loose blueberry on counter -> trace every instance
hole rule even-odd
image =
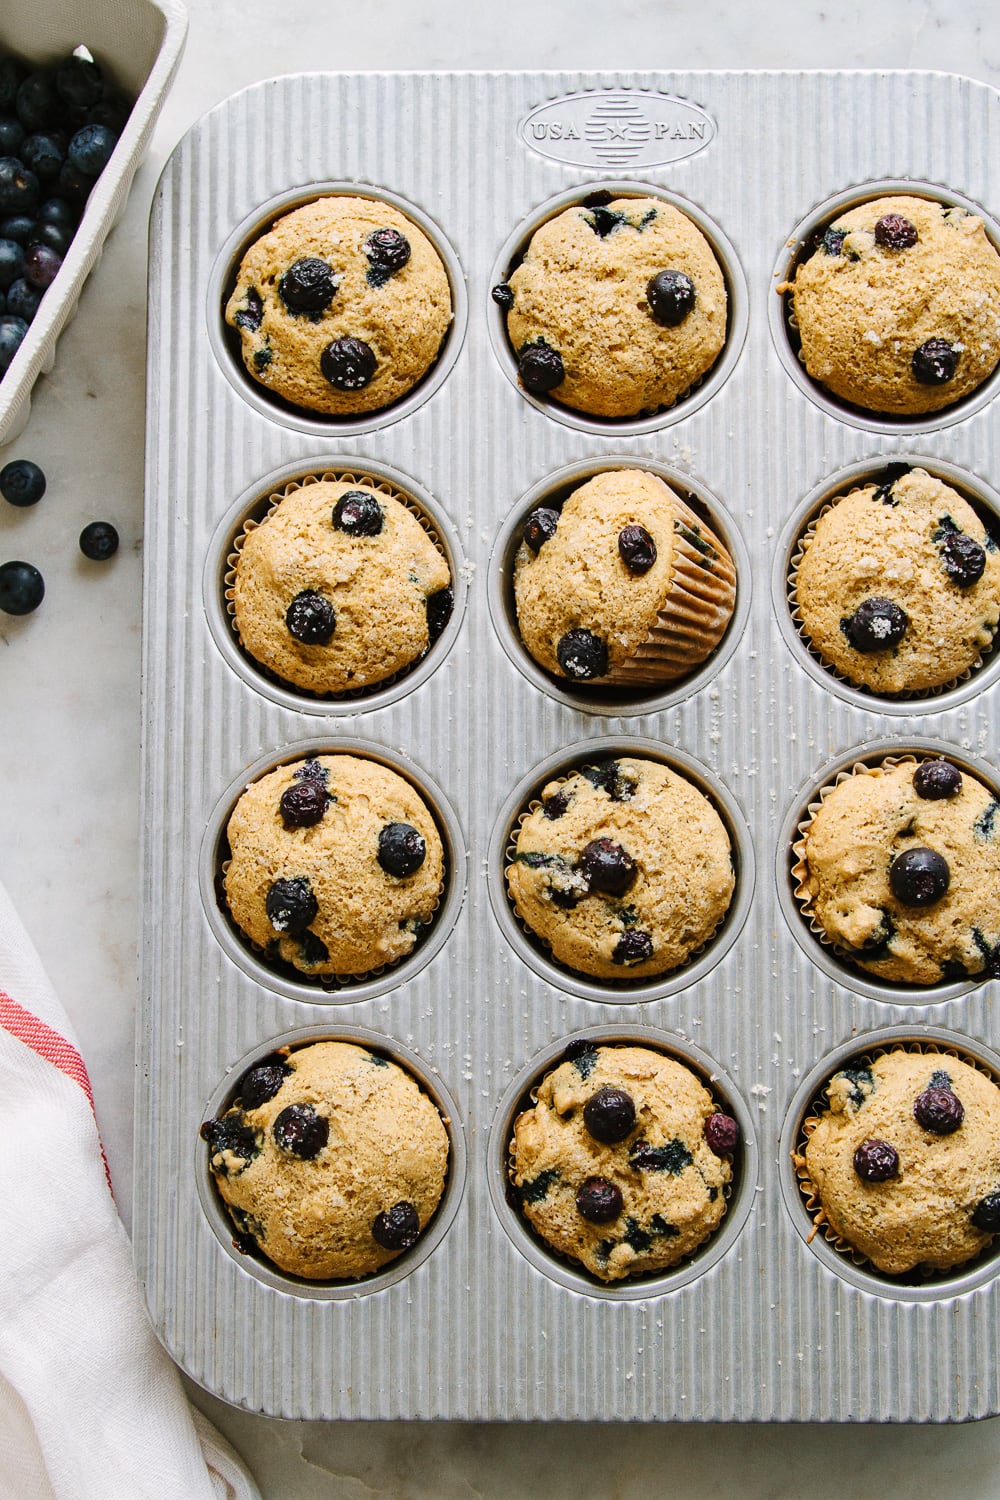
[[[28,322],[22,317],[9,313],[0,317],[0,376],[7,371],[28,331]],[[10,293],[8,293],[8,310],[11,303]],[[21,284],[16,281],[15,286]]]
[[[379,1213],[372,1223],[372,1237],[382,1248],[392,1251],[399,1251],[411,1248],[416,1243],[420,1233],[419,1217],[413,1204],[405,1200],[400,1200],[387,1210]]]
[[[0,471],[0,493],[11,504],[18,507],[29,507],[36,503],[43,497],[46,487],[44,471],[32,461],[23,459],[9,461]]]
[[[942,898],[947,891],[950,883],[950,872],[948,864],[942,855],[926,847],[916,847],[904,851],[893,860],[889,872],[889,882],[893,893],[903,905],[919,908],[930,906]]]
[[[963,783],[961,773],[956,765],[942,758],[935,758],[921,763],[914,772],[913,784],[918,796],[925,800],[939,800],[953,797],[961,791]]]
[[[332,523],[334,528],[351,536],[373,537],[381,533],[384,523],[384,512],[375,495],[368,491],[358,489],[346,492],[337,501],[332,514]]]
[[[279,1113],[272,1126],[273,1138],[280,1149],[303,1160],[313,1160],[327,1143],[329,1136],[329,1121],[323,1116],[318,1114],[310,1103],[296,1103],[288,1106]]]
[[[10,615],[21,616],[33,612],[42,602],[45,590],[42,575],[33,565],[22,561],[11,561],[0,566],[0,610]]]
[[[591,632],[581,627],[565,633],[557,644],[556,653],[559,664],[566,675],[576,680],[589,680],[606,675],[608,663],[606,646]]]
[[[739,1128],[735,1119],[720,1110],[708,1116],[705,1123],[704,1132],[706,1142],[714,1154],[721,1157],[734,1151],[739,1140]]]
[[[565,371],[561,355],[557,350],[544,343],[536,343],[523,346],[518,355],[518,369],[521,382],[526,389],[535,394],[546,394],[562,383],[565,377]]]
[[[954,531],[945,536],[939,546],[939,550],[945,572],[961,588],[968,588],[980,579],[985,569],[986,557],[984,548],[972,537],[962,531]]]
[[[555,535],[560,515],[558,510],[548,507],[537,507],[528,517],[523,526],[522,537],[527,546],[537,554],[543,545]]]
[[[581,868],[591,891],[598,891],[617,896],[623,895],[633,883],[638,873],[635,861],[621,846],[609,838],[601,837],[588,843],[583,849],[580,860]]]
[[[305,645],[324,645],[330,640],[335,630],[336,618],[333,607],[329,600],[314,590],[304,590],[294,597],[286,612],[286,625],[291,635]]]
[[[392,822],[384,826],[379,833],[377,860],[381,868],[388,874],[397,878],[406,878],[420,868],[426,856],[426,843],[418,830],[411,825],[401,822]]]
[[[618,1186],[599,1176],[587,1178],[577,1191],[575,1199],[577,1210],[581,1217],[590,1223],[601,1224],[610,1222],[619,1216],[623,1207],[623,1196]]]
[[[289,830],[313,826],[320,822],[325,813],[329,799],[325,785],[317,779],[304,778],[285,788],[279,800],[279,810],[285,828]]]
[[[116,528],[109,522],[95,521],[87,525],[82,531],[79,538],[79,547],[84,556],[95,561],[106,561],[117,552],[119,545],[119,535]]]
[[[922,1128],[936,1135],[948,1135],[957,1130],[963,1123],[965,1111],[962,1103],[950,1087],[932,1086],[922,1091],[913,1105],[913,1117]]]
[[[308,879],[300,877],[278,879],[269,887],[265,901],[265,910],[274,931],[294,937],[302,934],[318,914],[318,904]]]
[[[694,308],[696,299],[695,284],[685,272],[673,269],[664,269],[650,279],[646,289],[646,298],[655,321],[663,326],[672,327],[679,326]]]
[[[321,371],[329,383],[337,389],[350,392],[362,389],[370,383],[377,369],[377,360],[373,350],[366,342],[351,336],[344,336],[330,343],[323,351],[320,359]]]
[[[224,1116],[206,1121],[200,1126],[200,1135],[208,1144],[214,1170],[228,1176],[230,1168],[223,1162],[214,1162],[215,1157],[229,1155],[239,1158],[246,1164],[258,1154],[259,1144],[256,1132],[246,1124],[238,1112],[231,1112]]]
[[[912,375],[917,382],[925,385],[934,386],[945,384],[954,378],[958,367],[959,353],[949,341],[942,339],[931,339],[922,344],[914,351],[911,361]]]
[[[912,247],[918,241],[918,232],[913,223],[898,213],[892,212],[882,216],[874,225],[874,237],[877,244],[886,249],[899,250]]]
[[[286,1079],[294,1071],[285,1058],[273,1052],[255,1064],[243,1074],[237,1086],[236,1096],[243,1110],[258,1108],[276,1095]]]
[[[980,1200],[972,1211],[971,1220],[974,1226],[984,1232],[993,1234],[1000,1231],[1000,1189],[994,1189]]]
[[[855,1173],[861,1180],[869,1182],[880,1182],[889,1180],[899,1175],[899,1159],[897,1151],[891,1144],[874,1137],[863,1142],[855,1151],[853,1161]]]
[[[429,595],[426,600],[426,610],[429,644],[433,644],[441,635],[451,617],[454,606],[454,592],[449,585]]]
[[[882,597],[873,597],[862,601],[853,615],[843,618],[840,623],[841,629],[853,649],[866,654],[888,649],[896,645],[903,638],[909,621],[905,611],[893,600]]]
[[[492,300],[503,311],[509,311],[514,304],[514,291],[505,281],[494,286],[491,291]]]
[[[624,966],[646,962],[653,956],[654,946],[650,934],[640,929],[632,928],[623,933],[616,944],[611,956],[613,962]]]
[[[319,314],[329,306],[336,292],[337,283],[330,265],[319,257],[310,256],[297,259],[278,280],[278,294],[287,310],[294,314]]]
[[[387,226],[373,231],[364,242],[363,250],[370,263],[366,278],[370,286],[377,288],[383,285],[409,262],[411,251],[410,243],[398,229]]]
[[[587,1100],[583,1108],[583,1120],[588,1133],[596,1140],[603,1144],[615,1144],[625,1139],[636,1126],[636,1109],[632,1097],[623,1089],[604,1084]]]
[[[656,562],[657,554],[656,544],[650,533],[639,524],[630,524],[623,528],[618,537],[618,548],[620,556],[628,569],[634,574],[641,575],[649,571]]]

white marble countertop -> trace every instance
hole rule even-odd
[[[962,73],[1000,88],[1000,18],[988,0],[968,0],[960,9],[901,0],[833,8],[808,0],[782,12],[755,0],[683,8],[673,0],[625,0],[613,7],[583,0],[508,0],[504,7],[384,0],[376,7],[332,7],[310,0],[189,0],[190,29],[186,52],[125,214],[84,292],[78,315],[60,341],[55,371],[38,385],[28,427],[0,458],[31,457],[47,471],[48,494],[30,511],[0,505],[0,561],[22,557],[42,568],[48,592],[38,613],[21,619],[0,615],[0,871],[80,1036],[119,1204],[127,1222],[132,1183],[133,1031],[137,994],[139,731],[146,229],[151,198],[164,160],[192,122],[226,95],[265,76],[307,70],[497,68],[920,68]],[[249,1415],[192,1388],[192,1397],[244,1453],[268,1500],[528,1496],[565,1500],[580,1493],[582,1460],[588,1495],[633,1499],[663,1490],[697,1499],[725,1493],[770,1500],[804,1495],[821,1474],[887,1500],[940,1490],[951,1500],[1000,1498],[1000,1421],[957,1427],[637,1427],[528,1425],[287,1423]],[[86,563],[77,550],[78,533],[92,519],[112,520],[122,535],[122,551],[108,564]]]

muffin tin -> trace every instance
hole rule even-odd
[[[138,1040],[135,1247],[153,1321],[170,1352],[193,1378],[230,1402],[282,1417],[635,1420],[957,1420],[1000,1413],[1000,1256],[918,1288],[862,1269],[815,1235],[790,1157],[820,1084],[850,1055],[900,1039],[957,1050],[997,1068],[994,980],[899,992],[841,964],[810,934],[792,895],[790,843],[815,789],[852,763],[885,754],[946,752],[995,783],[996,660],[934,697],[891,703],[846,687],[810,657],[796,631],[785,582],[797,532],[843,483],[902,459],[940,473],[992,513],[1000,480],[994,377],[973,401],[922,422],[865,421],[798,379],[778,286],[806,230],[845,203],[901,183],[988,211],[1000,207],[1000,170],[980,145],[1000,128],[1000,95],[977,82],[932,73],[304,74],[269,80],[227,100],[194,127],[171,156],[156,196],[151,227],[144,665],[142,999]],[[198,1133],[250,1062],[276,1047],[334,1035],[359,1041],[409,1066],[448,1117],[452,1151],[448,1192],[426,1238],[370,1282],[305,1285],[234,1249]],[[721,1229],[683,1266],[650,1282],[605,1286],[541,1248],[511,1205],[504,1173],[511,1118],[538,1075],[579,1037],[657,1045],[694,1067],[742,1125],[735,1184]],[[429,939],[396,968],[329,991],[276,971],[243,946],[218,903],[216,874],[226,813],[244,783],[281,760],[338,748],[389,762],[426,791],[448,845],[449,883]],[[738,885],[727,921],[701,954],[661,984],[606,988],[559,969],[521,932],[504,895],[503,854],[518,810],[559,769],[620,754],[653,754],[677,766],[712,796],[733,835]],[[689,211],[716,245],[731,290],[728,340],[716,368],[685,401],[632,423],[586,420],[521,390],[491,290],[539,219],[597,191],[662,195]],[[576,478],[614,464],[650,466],[711,515],[737,564],[737,609],[721,647],[693,676],[640,700],[598,700],[548,681],[528,663],[513,626],[508,570],[520,515]],[[242,245],[286,208],[324,191],[372,192],[404,207],[443,251],[457,312],[439,363],[403,403],[363,419],[325,419],[277,405],[251,387],[227,339],[220,309]],[[448,629],[417,669],[369,696],[326,701],[295,693],[247,667],[225,612],[226,567],[239,527],[287,482],[325,473],[367,475],[411,496],[452,561],[457,603]]]

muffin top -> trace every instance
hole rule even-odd
[[[867,485],[835,500],[803,540],[803,554],[794,579],[796,602],[805,635],[819,655],[850,681],[885,695],[945,686],[977,664],[983,651],[992,645],[1000,614],[1000,550],[972,507],[950,486],[920,469],[912,469],[879,486]]]
[[[506,879],[517,914],[551,951],[555,959],[578,973],[615,980],[654,977],[682,965],[711,938],[727,912],[735,886],[730,840],[720,816],[706,797],[682,776],[657,761],[626,757],[587,767],[546,785],[539,801],[520,822]]]
[[[382,410],[409,392],[435,361],[452,317],[450,284],[439,255],[427,236],[402,212],[380,199],[330,194],[284,215],[245,252],[225,313],[226,321],[240,333],[244,364],[253,379],[299,408],[334,415],[353,415]]]
[[[557,511],[542,505],[528,517],[512,571],[519,633],[532,658],[558,678],[608,685],[672,681],[705,660],[726,630],[735,603],[735,570],[722,543],[658,475],[632,468],[600,472],[576,489]]]
[[[920,1267],[945,1270],[977,1255],[1000,1227],[1000,1089],[987,1075],[952,1055],[894,1050],[834,1075],[826,1090],[828,1105],[809,1136],[804,1155],[805,1170],[834,1232],[883,1272],[897,1276]]]
[[[240,1081],[233,1104],[221,1117],[203,1125],[211,1171],[239,1234],[239,1248],[258,1250],[285,1272],[309,1279],[355,1278],[371,1274],[414,1244],[436,1210],[444,1189],[449,1151],[447,1132],[437,1108],[410,1074],[391,1061],[349,1042],[329,1041],[271,1054],[250,1068]]]
[[[432,921],[443,886],[444,857],[441,839],[429,808],[407,780],[376,761],[345,754],[328,754],[280,766],[249,785],[237,802],[226,829],[231,853],[224,875],[225,896],[234,920],[254,945],[308,975],[361,975],[395,961],[411,952],[421,932]]]
[[[560,213],[535,230],[523,259],[496,300],[507,306],[507,330],[526,389],[548,393],[568,407],[602,417],[628,417],[670,406],[713,366],[725,342],[728,300],[723,275],[710,244],[690,218],[667,202],[650,198],[621,198],[599,206],[575,206]]]
[[[732,1178],[731,1154],[737,1143],[736,1121],[719,1111],[710,1093],[687,1066],[647,1047],[576,1043],[567,1058],[545,1076],[534,1095],[535,1103],[516,1118],[510,1150],[510,1176],[526,1219],[553,1250],[572,1258],[605,1283],[668,1267],[684,1259],[717,1228],[726,1210],[725,1188]]]
[[[830,942],[858,966],[886,980],[923,986],[949,979],[993,975],[1000,966],[1000,805],[991,789],[946,759],[889,763],[845,777],[824,796],[804,835],[797,893],[809,918],[821,928]]]
[[[232,600],[240,641],[247,653],[285,681],[317,694],[338,693],[377,684],[420,659],[448,620],[452,602],[449,567],[415,515],[404,504],[365,481],[321,480],[291,489],[259,525],[247,529],[235,563]]]
[[[806,371],[836,396],[870,411],[902,415],[928,413],[950,405],[979,386],[1000,360],[1000,256],[987,236],[981,219],[963,208],[913,196],[889,196],[872,200],[842,213],[825,232],[816,251],[797,268],[790,288]]]

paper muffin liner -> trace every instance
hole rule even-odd
[[[818,1191],[809,1176],[805,1153],[806,1145],[826,1112],[821,1106],[830,1082],[838,1068],[824,1079],[799,1127],[791,1155],[798,1188],[813,1226],[808,1237],[810,1243],[820,1232],[831,1247],[856,1266],[893,1284],[912,1282],[926,1283],[947,1279],[989,1253],[989,1246],[967,1260],[946,1268],[918,1267],[896,1275],[880,1270],[860,1251],[836,1231],[829,1222]],[[995,1083],[999,1082],[991,1071],[975,1057],[959,1049],[936,1042],[905,1040],[869,1048],[850,1061],[850,1065],[869,1063],[877,1058],[900,1051],[932,1057],[952,1057],[974,1068]]]
[[[736,573],[732,558],[720,539],[690,507],[671,488],[674,510],[673,565],[669,590],[644,641],[630,657],[610,669],[600,681],[617,686],[648,686],[673,681],[691,672],[705,660],[720,643],[732,619],[736,598]],[[706,545],[714,550],[711,570],[706,565]]]
[[[293,480],[267,495],[254,509],[258,514],[249,514],[234,537],[226,556],[223,589],[225,613],[241,652],[254,668],[272,682],[312,701],[346,702],[364,699],[389,688],[405,678],[427,655],[435,643],[430,643],[424,652],[398,671],[378,680],[355,688],[321,693],[304,687],[281,676],[254,657],[241,638],[236,618],[234,598],[237,563],[247,537],[275,512],[285,498],[311,484],[319,482],[332,482],[362,485],[403,505],[416,519],[448,566],[451,575],[451,565],[437,530],[413,497],[388,481],[363,472],[325,470]],[[450,584],[454,588],[454,579],[450,577]]]

